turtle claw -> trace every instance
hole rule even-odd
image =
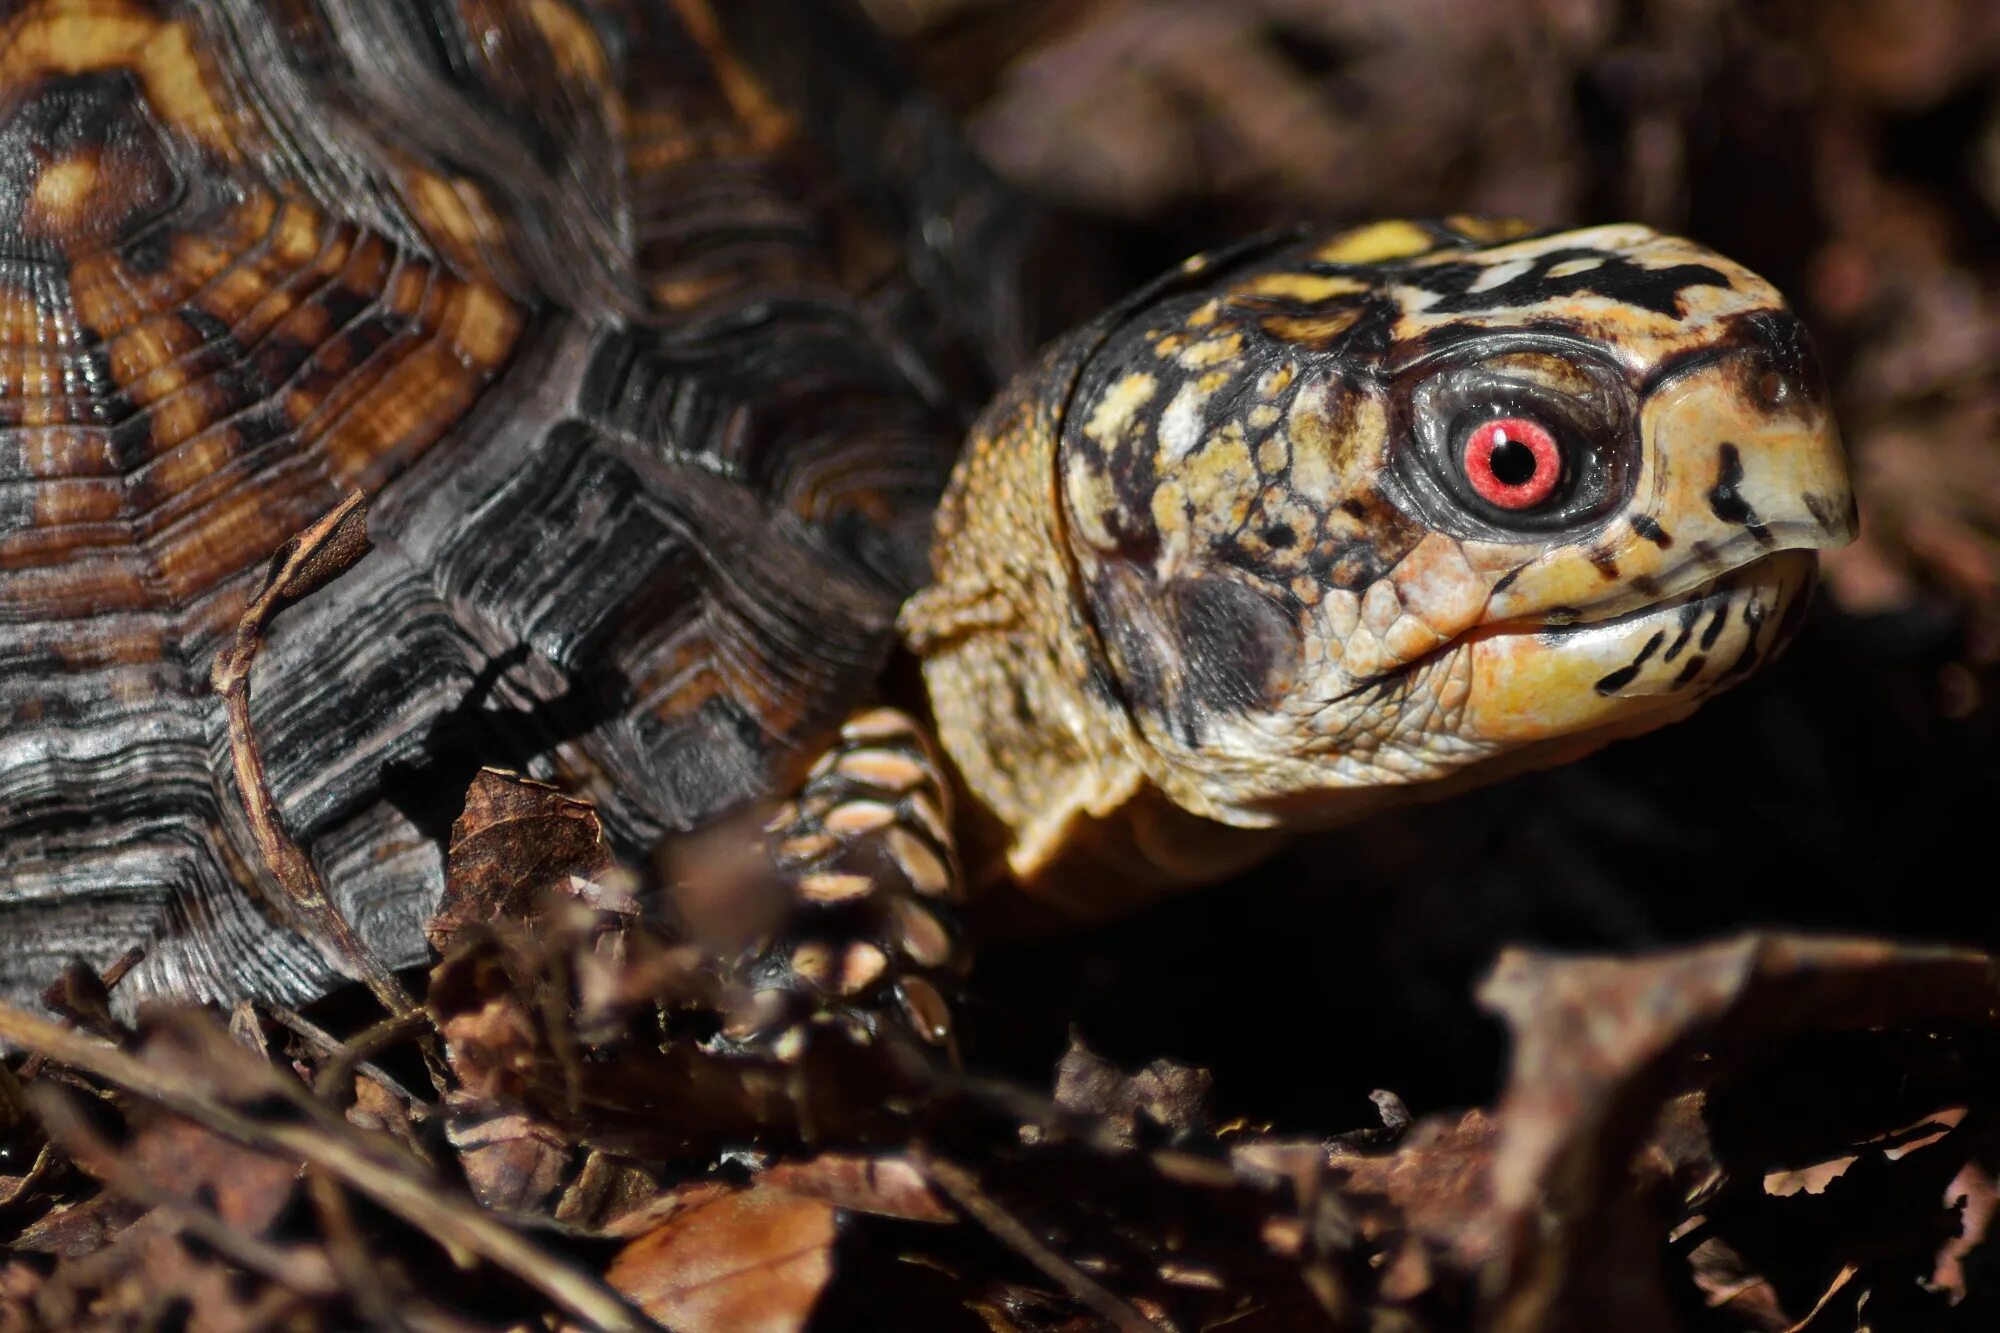
[[[832,1027],[860,1044],[872,1043],[893,1027],[956,1060],[956,1042],[948,999],[969,959],[957,913],[964,886],[951,830],[949,788],[940,765],[916,721],[897,710],[880,708],[856,714],[843,725],[839,738],[812,767],[796,796],[764,823],[765,849],[787,896],[778,921],[740,956],[732,972],[749,997],[726,1021],[718,1039],[738,1051],[762,1053],[788,1063],[799,1058],[815,1030]]]

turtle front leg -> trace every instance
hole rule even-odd
[[[787,1061],[799,1058],[816,1026],[835,1025],[856,1040],[873,1041],[892,1023],[956,1058],[948,995],[969,961],[956,909],[964,887],[951,829],[950,791],[941,766],[917,722],[900,711],[881,707],[854,715],[843,725],[837,742],[812,766],[800,790],[765,823],[765,849],[787,896],[777,917],[731,967],[731,979],[748,992],[748,1001],[725,1025],[715,1042],[732,1053],[765,1054]]]

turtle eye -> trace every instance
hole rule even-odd
[[[1514,512],[1530,511],[1548,500],[1556,491],[1564,473],[1562,451],[1553,432],[1536,420],[1520,416],[1510,416],[1481,422],[1466,435],[1460,461],[1467,483],[1480,499],[1498,509]]]

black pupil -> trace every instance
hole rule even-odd
[[[1489,456],[1489,467],[1496,480],[1509,487],[1518,487],[1532,480],[1537,470],[1537,459],[1534,450],[1521,441],[1503,437],[1494,447]]]

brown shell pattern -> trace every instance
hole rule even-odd
[[[832,90],[771,59],[782,26],[825,44],[862,40],[817,5],[470,0],[32,0],[0,7],[0,870],[0,993],[27,993],[76,953],[100,964],[137,942],[149,950],[130,990],[306,998],[330,984],[326,960],[270,915],[239,820],[208,667],[275,547],[357,486],[372,492],[377,551],[336,587],[282,617],[256,681],[256,715],[280,804],[360,930],[391,963],[410,963],[442,870],[438,842],[476,765],[509,765],[593,786],[633,844],[697,824],[768,789],[869,690],[900,598],[920,575],[929,513],[958,432],[952,404],[1001,366],[1010,330],[950,323],[940,310],[978,308],[948,288],[972,267],[941,247],[920,283],[905,258],[938,195],[978,199],[991,187],[886,83]],[[865,178],[809,140],[847,114],[919,127],[902,170]]]

